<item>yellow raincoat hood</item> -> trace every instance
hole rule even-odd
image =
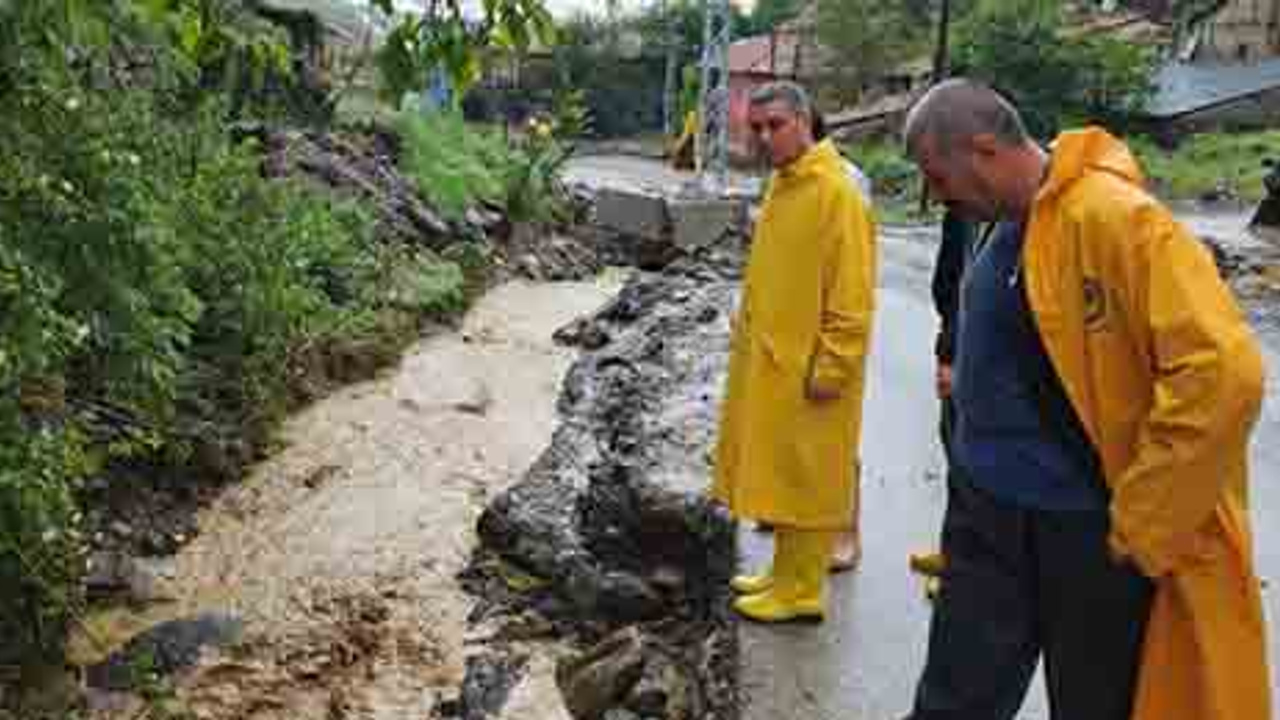
[[[1089,172],[1097,171],[1106,172],[1139,186],[1145,184],[1145,178],[1136,159],[1125,145],[1101,129],[1092,129],[1063,134],[1052,145],[1052,163],[1049,176],[1041,192],[1042,197],[1059,193]]]
[[[1116,555],[1134,563],[1157,584],[1133,714],[1134,720],[1265,720],[1270,717],[1270,685],[1259,584],[1253,569],[1247,502],[1247,444],[1263,398],[1263,363],[1253,334],[1205,248],[1143,189],[1140,167],[1124,145],[1099,128],[1062,134],[1053,146],[1050,171],[1031,213],[1023,259],[1028,298],[1044,343],[1066,391],[1100,455],[1111,494],[1112,548]]]

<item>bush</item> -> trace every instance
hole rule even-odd
[[[403,141],[400,163],[401,170],[413,179],[420,193],[429,198],[433,205],[447,217],[454,219],[461,217],[467,208],[482,202],[501,205],[506,193],[504,178],[510,166],[510,155],[503,138],[499,133],[481,131],[468,126],[460,115],[448,113],[422,114],[404,110],[397,117],[396,128]]]
[[[1193,199],[1222,194],[1249,201],[1259,201],[1265,194],[1261,178],[1267,173],[1261,162],[1264,158],[1280,156],[1280,130],[1266,132],[1207,134],[1194,136],[1181,143],[1176,152],[1165,151],[1149,140],[1136,137],[1130,144],[1156,192],[1171,200]]]
[[[571,152],[556,139],[556,122],[531,119],[523,134],[508,141],[502,134],[466,123],[460,115],[445,113],[425,115],[405,110],[397,117],[396,127],[402,139],[401,170],[414,179],[417,188],[448,218],[457,219],[469,208],[484,203],[502,208],[513,221],[554,221],[564,214],[558,177]],[[565,132],[577,132],[585,120],[580,109],[566,109]]]
[[[873,191],[878,198],[888,200],[905,200],[918,194],[920,179],[919,173],[914,163],[907,157],[899,142],[890,140],[870,140],[843,146],[843,153],[862,170],[872,182]]]
[[[57,653],[78,604],[84,550],[75,499],[79,481],[91,475],[126,478],[130,469],[189,468],[196,447],[230,437],[251,447],[295,399],[318,349],[367,341],[382,347],[413,338],[402,319],[457,312],[465,299],[460,268],[418,249],[375,243],[367,214],[305,186],[264,180],[256,147],[231,143],[226,132],[230,99],[216,91],[192,102],[188,88],[118,86],[103,80],[106,52],[96,46],[55,42],[59,29],[41,15],[14,21],[0,4],[0,132],[0,636],[5,639],[1,660]],[[149,56],[157,79],[173,60],[159,47]],[[497,179],[484,191],[500,198],[505,188]],[[487,147],[465,139],[471,152],[488,153]],[[472,164],[487,169],[487,157]]]
[[[1008,95],[1018,106],[1033,136],[1050,138],[1066,124],[1087,121],[1114,122],[1145,103],[1153,90],[1151,79],[1157,57],[1152,49],[1105,36],[1072,37],[1062,33],[1061,4],[1053,0],[996,0],[982,4],[957,26],[954,68],[957,73],[984,80]]]

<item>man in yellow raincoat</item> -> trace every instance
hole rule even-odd
[[[737,611],[749,619],[767,622],[823,619],[826,574],[837,535],[850,528],[867,350],[872,321],[876,266],[873,222],[841,156],[830,141],[814,142],[808,95],[795,83],[774,83],[757,89],[750,101],[749,122],[775,170],[756,226],[732,339],[727,394],[722,407],[712,492],[736,517],[756,519],[774,525],[775,549],[771,571],[734,578]]]
[[[1247,445],[1264,393],[1263,365],[1255,339],[1206,250],[1145,189],[1137,163],[1124,145],[1097,127],[1061,134],[1048,154],[1028,138],[1016,109],[987,86],[956,79],[933,88],[910,112],[904,132],[909,150],[936,196],[969,219],[1001,221],[997,231],[970,260],[962,290],[954,391],[958,420],[952,455],[969,480],[943,531],[948,565],[930,631],[928,660],[917,690],[913,720],[1001,720],[1015,717],[1039,656],[1043,656],[1052,718],[1077,720],[1268,720],[1270,695],[1259,581],[1254,572],[1247,513]]]

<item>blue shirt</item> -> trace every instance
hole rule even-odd
[[[1024,229],[1021,223],[1002,223],[986,243],[975,250],[961,286],[953,394],[957,418],[952,460],[969,482],[994,496],[1023,507],[1059,511],[1096,510],[1106,508],[1107,498],[1096,452],[1085,435],[1043,347],[1023,288],[1021,265]]]

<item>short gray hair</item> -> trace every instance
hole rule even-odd
[[[753,89],[749,97],[749,105],[754,107],[779,102],[786,104],[794,113],[812,118],[814,114],[811,100],[807,91],[800,84],[790,81],[772,81]]]
[[[1005,145],[1016,145],[1027,141],[1029,137],[1019,112],[1010,102],[992,88],[982,83],[962,78],[943,81],[931,88],[912,107],[904,124],[903,136],[909,155],[918,154],[920,141],[925,138],[932,139],[938,152],[949,153],[958,142],[983,134],[990,134]]]

